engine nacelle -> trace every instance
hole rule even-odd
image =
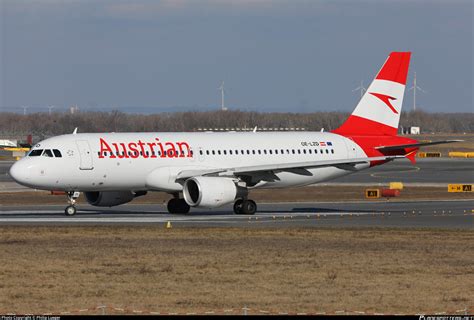
[[[183,195],[187,204],[193,207],[197,207],[216,208],[233,202],[243,190],[240,191],[233,179],[220,177],[194,177],[185,181],[183,189]]]
[[[84,192],[85,197],[88,203],[94,206],[105,207],[110,207],[119,205],[127,203],[134,199],[136,195],[131,191],[108,191],[104,192]]]

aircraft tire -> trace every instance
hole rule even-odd
[[[257,206],[255,202],[255,201],[247,199],[248,200],[244,200],[242,204],[242,208],[241,210],[242,214],[250,215],[254,215],[255,214],[257,210]]]
[[[73,216],[75,215],[77,211],[75,207],[76,206],[70,205],[66,207],[64,212],[65,212],[66,217],[67,216]]]
[[[184,214],[189,213],[190,209],[190,206],[186,203],[184,199],[180,199],[174,198],[168,201],[167,205],[167,209],[169,213],[176,214]]]
[[[241,199],[239,199],[235,201],[233,208],[234,214],[242,214],[242,208],[243,200]]]

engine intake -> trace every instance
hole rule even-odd
[[[193,207],[197,207],[216,208],[233,202],[238,197],[245,193],[247,189],[238,187],[232,178],[214,177],[194,177],[185,181],[183,189],[183,195],[187,204]]]

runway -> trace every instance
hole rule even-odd
[[[73,217],[67,217],[63,215],[64,206],[4,206],[0,214],[0,225],[128,225],[147,224],[164,226],[169,220],[173,227],[247,227],[271,228],[294,227],[373,227],[426,228],[474,229],[474,200],[467,201],[424,201],[402,202],[335,202],[259,204],[259,210],[255,216],[236,215],[232,214],[232,206],[226,206],[217,210],[203,210],[193,209],[191,213],[184,215],[169,215],[163,205],[137,205],[129,204],[112,208],[98,208],[86,205],[78,206],[78,214]]]

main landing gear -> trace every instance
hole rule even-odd
[[[177,197],[170,199],[167,204],[167,208],[169,213],[176,214],[184,214],[189,213],[190,209],[190,207],[183,198],[180,198]]]
[[[77,211],[75,205],[76,199],[79,197],[80,193],[81,192],[68,192],[65,194],[67,194],[69,205],[65,208],[65,212],[64,210],[66,216],[73,216],[75,215]]]
[[[253,215],[255,214],[257,210],[257,206],[255,202],[255,201],[248,199],[239,199],[235,201],[233,209],[234,209],[234,213],[237,214]]]

